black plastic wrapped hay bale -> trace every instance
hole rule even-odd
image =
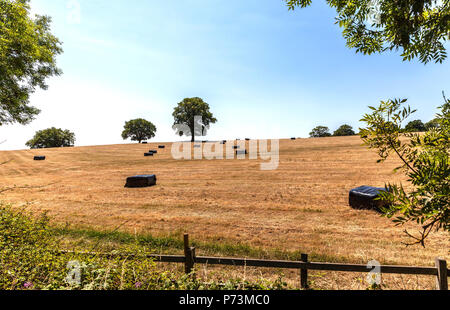
[[[146,157],[150,157],[154,155],[154,153],[152,152],[147,152],[149,153],[144,153],[145,158]]]
[[[142,144],[148,144],[148,142],[147,141],[143,141]]]
[[[294,137],[292,137],[291,140],[296,140],[296,138]]]
[[[42,161],[46,160],[46,156],[34,156],[34,160],[37,161]]]
[[[364,209],[380,211],[382,207],[386,205],[385,201],[380,200],[376,200],[380,193],[386,191],[385,188],[381,188],[366,186],[362,186],[351,190],[349,194],[349,204],[352,208],[357,209]]]
[[[248,138],[245,138],[246,141],[250,141],[252,139]]]
[[[161,149],[165,149],[165,145],[159,145],[158,148]]]
[[[138,175],[136,176],[128,177],[126,183],[125,187],[130,188],[137,188],[148,187],[156,185],[156,175]]]

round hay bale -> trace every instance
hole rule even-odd
[[[46,160],[46,156],[34,156],[34,160],[37,161],[42,161]]]
[[[296,140],[296,138],[294,137],[292,137],[291,140]]]
[[[147,141],[143,141],[142,144],[148,144],[148,142]]]
[[[360,187],[353,189],[349,192],[349,204],[352,208],[356,209],[360,209],[373,210],[380,211],[383,206],[386,206],[386,202],[378,199],[380,192],[386,191],[386,188],[381,188],[366,186],[360,186]]]
[[[161,149],[165,149],[165,145],[159,145],[158,148]]]
[[[137,188],[148,187],[156,185],[156,181],[157,181],[156,175],[138,175],[136,176],[128,177],[126,181],[125,187],[128,188]]]
[[[149,157],[155,155],[151,152],[147,152],[149,153],[144,153],[145,158],[146,157]]]

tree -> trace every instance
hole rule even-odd
[[[58,129],[54,127],[48,129],[37,131],[34,137],[25,144],[32,149],[50,148],[61,147],[70,147],[74,145],[75,141],[75,134],[67,130]]]
[[[157,130],[154,124],[144,119],[141,118],[137,119],[131,120],[125,123],[124,127],[124,131],[122,133],[122,138],[125,140],[129,138],[133,141],[137,141],[140,143],[145,140],[150,139],[154,137]]]
[[[341,126],[335,131],[334,131],[333,135],[336,136],[351,136],[355,135],[355,133],[350,125],[345,124]]]
[[[179,130],[180,137],[182,135],[191,136],[191,141],[194,142],[195,140],[195,136],[206,136],[206,131],[210,125],[216,123],[217,120],[210,111],[210,105],[198,97],[192,98],[186,98],[177,105],[174,109],[173,115],[174,119],[174,127],[186,126],[185,130]]]
[[[311,138],[324,137],[330,137],[331,135],[329,131],[329,128],[325,126],[316,126],[309,134]]]
[[[424,63],[433,61],[441,63],[447,56],[444,44],[450,37],[450,0],[326,0],[329,6],[336,9],[338,15],[335,22],[343,29],[343,35],[347,42],[347,46],[361,53],[366,54],[402,49],[403,60],[410,60],[417,57]],[[303,8],[311,5],[312,0],[286,0],[289,9],[293,10],[297,7]]]
[[[411,121],[406,125],[404,130],[407,132],[422,132],[426,131],[426,127],[425,126],[421,120],[415,120]]]
[[[434,119],[432,120],[431,120],[425,124],[425,128],[427,132],[428,131],[432,129],[438,128],[439,126],[439,121],[435,119]]]
[[[381,194],[381,198],[388,202],[388,206],[384,208],[383,213],[389,218],[396,216],[394,220],[399,225],[408,222],[416,222],[422,226],[421,236],[414,236],[405,230],[410,237],[414,238],[415,242],[424,245],[424,241],[433,229],[450,231],[450,162],[449,158],[450,152],[450,101],[444,97],[445,103],[440,108],[441,112],[436,117],[439,126],[423,134],[415,133],[402,133],[401,126],[403,121],[415,112],[409,107],[401,107],[407,100],[391,100],[381,103],[378,108],[371,107],[373,113],[364,115],[362,121],[367,124],[367,128],[361,130],[361,134],[366,145],[377,150],[380,157],[380,162],[386,160],[392,153],[401,159],[402,165],[396,169],[402,169],[407,176],[413,189],[407,192],[402,185],[392,184],[386,184],[387,192]]]
[[[40,113],[39,109],[29,105],[29,98],[36,88],[47,89],[45,81],[48,77],[62,74],[56,66],[56,56],[62,52],[60,41],[50,33],[51,18],[44,16],[29,17],[30,11],[29,0],[0,0],[0,125],[13,123],[26,124],[32,121],[36,115]]]

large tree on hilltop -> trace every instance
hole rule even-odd
[[[182,135],[190,136],[193,143],[195,140],[195,136],[202,136],[206,135],[206,131],[210,125],[216,123],[217,119],[215,118],[210,110],[210,105],[198,97],[192,98],[186,98],[177,105],[174,109],[173,115],[174,119],[174,127],[186,126],[186,130],[179,130],[178,133]]]

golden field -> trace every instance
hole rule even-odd
[[[171,154],[170,143],[154,157],[144,157],[143,153],[156,148],[159,143],[120,145],[0,152],[0,174],[0,200],[18,207],[25,205],[33,212],[47,211],[55,223],[69,223],[75,227],[87,227],[100,230],[117,228],[129,232],[148,233],[159,237],[187,231],[194,240],[213,242],[244,243],[258,248],[315,253],[332,258],[343,258],[348,261],[365,263],[373,258],[383,263],[413,265],[432,265],[437,255],[449,259],[450,240],[445,232],[435,233],[429,238],[426,248],[415,246],[406,247],[402,242],[409,241],[402,232],[406,228],[415,233],[416,226],[397,227],[389,220],[372,211],[353,210],[348,205],[348,190],[361,185],[384,186],[385,182],[406,182],[401,173],[392,173],[399,162],[391,160],[378,165],[376,153],[363,147],[359,136],[310,139],[280,140],[280,165],[275,171],[260,171],[261,160],[173,160]],[[138,174],[157,174],[158,186],[138,189],[124,188],[126,177]],[[33,161],[33,155],[46,155],[47,161]]]

